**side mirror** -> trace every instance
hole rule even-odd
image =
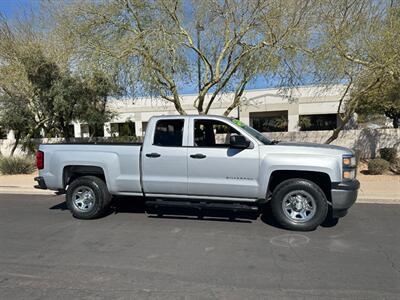
[[[249,147],[250,145],[250,141],[247,140],[244,136],[240,135],[235,135],[230,137],[230,147],[238,149],[245,149]]]

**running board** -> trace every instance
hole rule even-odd
[[[199,216],[228,217],[232,219],[239,218],[246,218],[255,219],[259,216],[260,211],[258,206],[235,203],[198,202],[184,201],[155,200],[154,200],[150,201],[146,201],[146,211],[148,214],[167,215],[195,215]]]

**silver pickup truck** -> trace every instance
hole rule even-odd
[[[145,197],[146,204],[156,206],[192,205],[198,208],[209,207],[220,209],[249,210],[262,208],[269,200],[273,217],[284,227],[293,230],[313,230],[328,218],[336,218],[343,217],[356,200],[359,184],[356,178],[356,160],[353,152],[349,149],[335,146],[315,144],[280,142],[271,141],[254,129],[237,120],[218,116],[155,116],[149,121],[143,144],[41,144],[37,153],[37,166],[39,170],[36,188],[65,191],[67,204],[73,215],[78,218],[89,219],[100,217],[108,208],[113,195],[140,196]]]

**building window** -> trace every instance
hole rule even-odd
[[[132,137],[136,136],[135,125],[135,123],[131,121],[127,121],[129,122],[121,123],[111,123],[111,133],[113,137]]]
[[[102,124],[94,124],[90,126],[89,127],[89,132],[90,136],[95,137],[104,137],[104,125]]]
[[[68,125],[68,130],[70,138],[71,137],[75,137],[75,130],[74,125],[70,124],[72,125]]]
[[[299,126],[301,131],[309,131],[328,130],[332,130],[336,128],[337,126],[337,115],[335,114],[321,114],[317,115],[301,115],[299,118]]]
[[[4,129],[0,127],[0,139],[7,139],[7,134],[5,129],[4,131]]]
[[[288,111],[274,111],[272,112],[256,112],[250,113],[250,125],[257,130],[261,132],[277,132],[288,131]]]
[[[85,124],[81,124],[81,136],[82,138],[97,137],[104,137],[104,125],[102,124],[90,124],[92,125]]]
[[[89,126],[86,124],[82,124],[80,125],[81,129],[81,136],[82,138],[86,138],[90,137],[89,130]]]
[[[142,122],[142,135],[144,136],[147,129],[148,123],[149,122]]]

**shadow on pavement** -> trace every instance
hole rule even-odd
[[[65,201],[48,208],[51,210],[60,210],[65,211],[63,210],[68,210],[68,208]]]
[[[261,207],[259,212],[255,213],[238,212],[230,211],[223,211],[208,209],[199,210],[189,207],[173,207],[153,209],[149,212],[146,208],[145,200],[141,197],[114,197],[110,209],[105,216],[113,214],[132,213],[148,214],[149,218],[182,219],[209,221],[232,222],[250,223],[254,220],[256,220],[261,216],[261,221],[266,224],[275,228],[284,229],[273,217],[269,203]],[[328,218],[321,226],[324,227],[334,227],[338,223],[337,219]],[[59,210],[63,211],[68,209],[65,201],[48,208],[51,210]]]

